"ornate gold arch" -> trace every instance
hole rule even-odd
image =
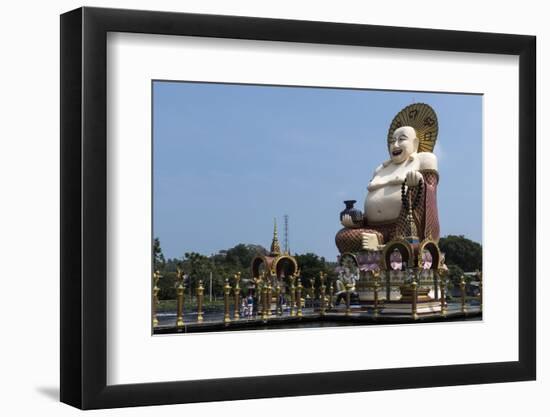
[[[258,275],[259,265],[262,263],[266,264],[265,265],[266,271],[269,271],[271,267],[271,262],[266,256],[260,255],[258,255],[252,259],[251,267],[252,277],[257,279]]]
[[[350,252],[345,252],[340,255],[340,264],[342,263],[342,259],[345,257],[351,257],[355,263],[356,266],[359,266],[358,262],[357,257],[354,253]]]
[[[293,256],[283,254],[275,257],[270,256],[258,255],[253,258],[251,265],[251,271],[253,277],[257,277],[259,272],[259,266],[263,263],[266,269],[266,272],[272,274],[276,274],[277,270],[277,265],[280,261],[285,260],[289,260],[292,265],[293,270],[292,273],[298,272],[298,265],[296,260]]]
[[[432,268],[430,269],[438,269],[441,267],[441,263],[442,259],[441,252],[437,243],[433,240],[428,238],[424,240],[420,243],[418,250],[417,265],[420,269],[422,266],[422,254],[424,249],[426,249],[437,259],[433,259]],[[432,248],[432,250],[429,249]]]
[[[298,270],[298,266],[297,262],[295,258],[289,255],[280,255],[273,259],[272,265],[271,266],[271,270],[275,272],[276,275],[277,273],[277,265],[280,261],[284,259],[289,260],[292,264],[294,269],[291,273],[296,273]]]
[[[412,247],[409,242],[404,239],[397,239],[389,242],[385,245],[383,252],[382,261],[381,259],[382,268],[387,270],[389,268],[389,264],[386,260],[390,253],[390,251],[398,247],[403,247],[406,251],[408,256],[407,263],[409,267],[413,265],[413,251]]]

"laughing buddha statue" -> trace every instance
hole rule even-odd
[[[436,155],[432,153],[437,136],[438,127],[436,114],[430,106],[422,103],[415,103],[405,108],[395,116],[390,126],[387,143],[390,159],[384,162],[376,168],[367,188],[368,192],[365,200],[363,212],[353,208],[354,200],[346,201],[347,209],[342,212],[340,218],[343,227],[337,234],[335,240],[340,253],[356,252],[362,250],[376,250],[389,241],[400,238],[417,239],[421,241],[425,239],[439,241],[439,225],[436,196],[437,187],[439,178]]]

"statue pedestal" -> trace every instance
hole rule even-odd
[[[401,299],[397,302],[412,303],[413,299],[413,288],[409,285],[400,285]],[[429,298],[429,293],[431,289],[428,287],[418,287],[416,293],[417,291],[417,303],[423,303],[425,302],[434,301],[430,296]]]
[[[413,301],[414,291],[410,285],[403,285],[400,287],[401,295],[401,299],[398,301],[384,304],[382,312],[386,314],[403,314],[405,315],[412,314]],[[432,299],[429,295],[431,289],[428,287],[417,287],[416,313],[419,315],[441,312],[441,308],[440,301]]]
[[[393,302],[393,303],[385,303],[380,311],[384,314],[412,315],[412,302]],[[441,306],[439,301],[433,301],[421,302],[417,302],[417,314],[419,315],[435,313],[441,312]]]

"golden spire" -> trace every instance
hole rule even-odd
[[[281,252],[279,241],[278,242],[277,227],[276,218],[274,218],[274,227],[273,238],[271,246],[271,255],[279,255]]]

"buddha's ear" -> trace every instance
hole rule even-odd
[[[414,147],[415,152],[417,152],[419,147],[419,143],[420,141],[415,131],[415,138],[413,139]]]

